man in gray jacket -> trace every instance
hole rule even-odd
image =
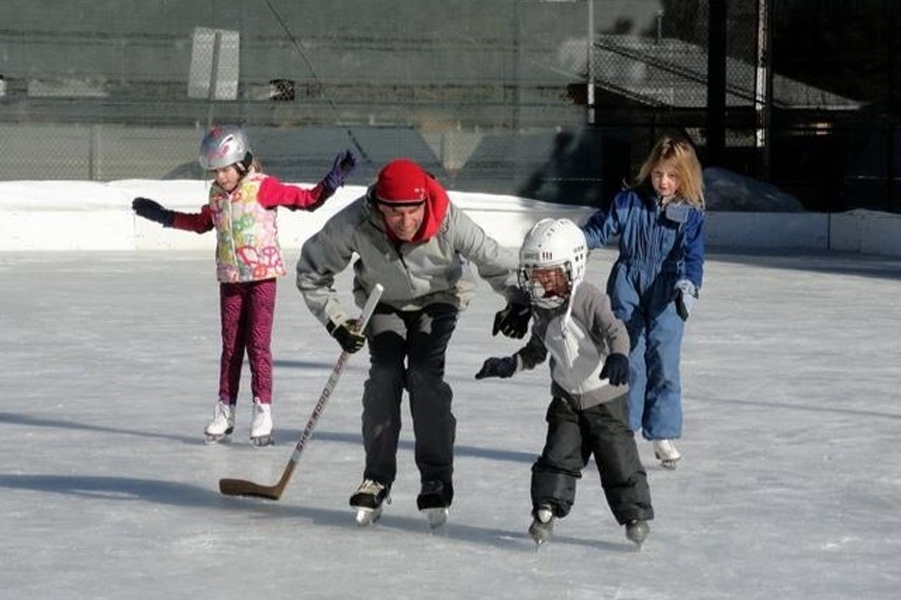
[[[446,350],[461,310],[470,302],[475,286],[468,264],[474,264],[480,277],[507,300],[507,306],[496,315],[493,332],[520,338],[526,333],[530,316],[528,300],[517,287],[515,253],[502,248],[450,200],[441,185],[412,160],[400,159],[388,162],[366,194],[329,219],[322,230],[305,242],[297,267],[297,284],[309,309],[347,352],[356,352],[369,340],[370,368],[363,395],[362,433],[366,459],[362,483],[350,499],[360,525],[368,525],[379,517],[397,473],[396,454],[401,423],[400,405],[404,388],[408,391],[415,438],[415,459],[423,486],[416,502],[434,528],[444,523],[453,499],[453,451],[456,423],[451,407],[453,392],[444,378]],[[385,288],[365,332],[357,332],[357,324],[339,303],[334,284],[335,276],[346,268],[355,255],[353,296],[360,307],[377,282]]]

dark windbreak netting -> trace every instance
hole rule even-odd
[[[670,129],[684,130],[695,140],[706,166],[717,166],[779,186],[811,210],[841,210],[858,207],[901,211],[899,115],[901,80],[898,3],[887,0],[812,3],[801,0],[682,0],[618,1],[460,0],[294,2],[285,0],[82,0],[64,3],[7,0],[0,30],[0,180],[43,179],[95,180],[201,178],[195,155],[204,130],[213,124],[234,123],[245,126],[264,169],[288,181],[315,181],[327,170],[334,153],[350,146],[363,158],[351,183],[368,183],[386,160],[403,155],[421,162],[451,189],[523,195],[553,202],[600,205],[621,186],[659,134]]]

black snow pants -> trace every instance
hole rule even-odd
[[[446,349],[456,325],[459,310],[450,304],[436,303],[416,311],[401,311],[379,304],[366,329],[370,352],[370,368],[363,395],[362,433],[366,458],[364,478],[374,480],[390,487],[395,480],[397,469],[396,455],[401,425],[401,402],[404,389],[408,391],[415,441],[415,461],[420,473],[421,482],[436,481],[452,485],[453,461],[456,421],[451,411],[452,390],[444,380]]]
[[[542,454],[532,467],[531,494],[534,510],[543,504],[550,505],[558,518],[566,516],[574,504],[577,479],[593,453],[607,502],[618,523],[623,525],[634,519],[653,520],[653,511],[646,473],[641,463],[633,433],[628,423],[628,399],[623,397],[582,410],[575,410],[569,402],[559,397],[553,398],[546,414],[548,426],[546,442]]]

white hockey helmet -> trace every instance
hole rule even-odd
[[[571,220],[545,218],[536,223],[525,237],[520,250],[520,266],[518,274],[520,287],[528,294],[532,304],[538,307],[552,309],[562,306],[574,292],[579,283],[584,279],[587,262],[587,244],[582,230]],[[559,268],[570,285],[565,296],[556,295],[547,296],[546,291],[533,276],[533,271]]]
[[[245,132],[239,127],[231,125],[213,127],[205,136],[202,141],[198,159],[201,167],[205,170],[213,170],[222,168],[235,164],[242,173],[248,169],[252,161],[251,149]]]

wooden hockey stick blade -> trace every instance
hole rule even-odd
[[[294,470],[296,463],[292,459],[287,466],[282,476],[278,482],[271,486],[265,486],[249,481],[240,479],[224,478],[219,480],[219,484],[220,494],[231,496],[246,496],[267,499],[276,501],[281,497]]]

